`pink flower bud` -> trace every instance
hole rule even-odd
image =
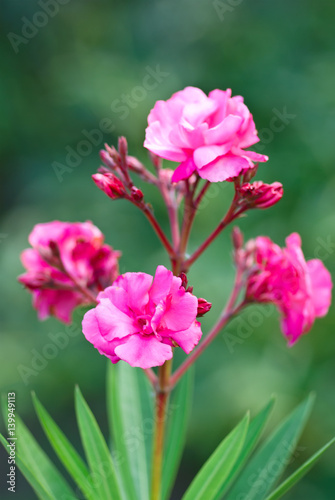
[[[239,227],[235,226],[232,231],[232,239],[235,250],[238,250],[242,248],[243,244],[243,235]]]
[[[116,167],[117,166],[115,161],[106,150],[101,150],[99,154],[100,154],[100,157],[103,163],[110,169],[114,170]]]
[[[92,175],[93,180],[98,187],[100,189],[112,199],[116,199],[124,197],[126,193],[125,187],[118,177],[116,177],[113,173],[108,172],[103,174],[99,173]]]
[[[142,200],[144,196],[143,192],[138,188],[137,189],[134,185],[131,189],[131,196],[132,200],[139,202],[142,201]]]
[[[212,305],[213,304],[209,302],[202,298],[198,298],[198,302],[197,317],[200,317],[207,313],[211,309]]]
[[[257,181],[251,184],[249,183],[244,184],[239,188],[239,192],[241,196],[241,203],[245,202],[249,208],[257,208],[264,209],[269,207],[275,204],[282,198],[283,194],[283,187],[281,183],[277,182],[270,184],[263,183],[262,181]]]
[[[125,137],[119,137],[118,142],[118,150],[121,157],[125,159],[127,155],[128,149],[127,141]]]

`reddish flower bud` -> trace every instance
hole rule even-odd
[[[211,309],[212,305],[213,304],[209,302],[202,298],[198,298],[198,304],[197,317],[203,316],[205,314]]]
[[[243,244],[243,235],[239,227],[235,226],[232,231],[232,239],[235,250],[238,250],[242,248]]]
[[[127,155],[128,149],[127,141],[125,137],[119,137],[118,142],[118,149],[120,156],[124,159],[125,159]]]
[[[179,276],[179,279],[180,277],[182,282],[181,286],[186,290],[186,289],[188,285],[188,280],[187,276],[185,272],[181,272]]]
[[[142,201],[142,200],[144,196],[143,192],[138,188],[137,189],[134,185],[131,189],[131,196],[132,200],[139,202]]]
[[[98,187],[100,189],[112,199],[117,199],[125,196],[126,192],[125,188],[123,184],[118,177],[108,171],[107,173],[98,173],[91,176],[93,180]]]
[[[109,169],[113,170],[115,169],[117,165],[114,158],[112,158],[110,154],[105,150],[101,150],[99,154],[102,161]]]
[[[127,166],[132,170],[140,174],[141,173],[143,172],[144,168],[143,164],[135,157],[131,156],[127,156]]]
[[[249,208],[259,208],[264,209],[269,207],[275,204],[282,198],[283,194],[283,187],[281,183],[277,182],[270,184],[263,183],[262,181],[257,181],[251,184],[249,183],[244,184],[239,188],[239,192],[241,196],[242,200],[241,201],[246,203]]]

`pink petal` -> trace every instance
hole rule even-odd
[[[213,128],[211,128],[204,132],[205,140],[207,144],[214,144],[218,143],[220,144],[225,143],[231,139],[236,134],[240,127],[243,119],[239,116],[229,115],[223,121]]]
[[[207,146],[199,147],[194,151],[193,158],[197,168],[200,169],[207,165],[228,152],[230,148],[230,145],[219,145],[221,146],[213,145],[209,145]]]
[[[187,293],[182,289],[180,289],[172,295],[170,304],[167,304],[165,313],[162,319],[162,325],[164,324],[166,328],[174,331],[187,330],[196,318],[197,312],[198,300],[194,295]]]
[[[168,270],[163,266],[161,265],[157,267],[153,282],[151,288],[149,292],[150,299],[156,304],[157,304],[167,296],[170,290],[172,283],[173,279],[173,275],[172,271]]]
[[[235,177],[239,175],[243,169],[249,168],[249,164],[246,159],[235,155],[228,154],[218,158],[216,160],[202,168],[198,171],[199,175],[203,178],[208,180],[211,182],[218,182],[226,180]]]
[[[194,347],[198,344],[202,336],[201,325],[198,321],[194,321],[194,323],[187,330],[175,332],[170,332],[166,335],[173,340],[188,354],[192,351]],[[165,332],[160,332],[163,337]]]
[[[269,157],[265,155],[260,154],[252,151],[246,151],[242,150],[242,155],[250,159],[251,161],[256,162],[264,162],[268,161]]]
[[[307,266],[311,282],[311,296],[316,316],[321,317],[326,315],[330,306],[331,302],[332,279],[330,274],[323,264],[319,259],[312,259],[307,262]]]
[[[149,290],[152,284],[153,278],[151,275],[144,273],[140,272],[136,273],[131,273],[129,272],[122,275],[114,282],[113,286],[117,286],[122,288],[128,293],[127,302],[130,309],[135,312],[141,314],[145,305],[149,302]]]
[[[96,349],[102,354],[108,356],[114,363],[116,358],[115,353],[115,347],[120,344],[120,340],[118,339],[115,341],[107,341],[105,337],[101,335],[97,318],[97,313],[96,308],[94,308],[85,313],[82,323],[82,327],[83,333],[85,337],[89,342],[93,344]]]
[[[100,334],[106,338],[106,340],[112,340],[116,338],[122,338],[137,332],[139,328],[134,319],[117,308],[110,300],[102,298],[96,308],[96,316]]]
[[[183,162],[177,167],[172,176],[171,181],[172,182],[178,182],[185,179],[189,178],[193,173],[196,169],[196,167],[192,158],[189,158]]]
[[[140,367],[144,369],[162,365],[167,360],[171,359],[173,355],[171,346],[165,344],[161,342],[153,335],[143,336],[145,335],[133,335],[122,345],[120,345],[115,348],[115,353],[123,360],[127,362],[134,367]]]

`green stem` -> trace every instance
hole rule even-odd
[[[162,471],[163,467],[163,462],[164,440],[165,431],[166,411],[169,397],[170,377],[172,366],[172,360],[168,360],[159,368],[158,381],[158,386],[156,392],[155,428],[154,433],[153,459],[152,468],[151,500],[161,500]]]

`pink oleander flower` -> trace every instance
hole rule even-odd
[[[301,247],[301,238],[297,233],[293,233],[286,240],[286,248],[281,248],[266,237],[259,237],[249,242],[246,247],[246,253],[251,265],[251,271],[248,278],[246,296],[248,300],[262,302],[272,302],[277,306],[282,315],[281,322],[282,331],[289,341],[289,345],[294,344],[302,334],[307,333],[311,328],[316,317],[321,317],[327,314],[331,301],[332,280],[330,274],[323,264],[319,259],[313,259],[306,262]]]
[[[162,158],[173,161],[180,162],[174,173],[172,181],[177,182],[189,178],[195,171],[201,177],[212,182],[223,181],[238,176],[241,172],[254,167],[254,162],[266,162],[269,157],[245,149],[259,141],[252,115],[240,96],[231,97],[231,90],[222,91],[217,89],[210,92],[208,96],[198,88],[188,87],[176,93],[166,101],[158,100],[148,116],[148,123],[144,145],[148,150]]]
[[[29,242],[33,248],[25,249],[21,255],[22,262],[27,271],[17,279],[33,294],[33,305],[37,309],[39,318],[44,319],[51,315],[55,316],[63,322],[70,322],[73,309],[78,305],[91,302],[79,288],[86,288],[94,294],[103,289],[114,281],[118,274],[118,259],[121,254],[104,243],[104,237],[98,228],[88,221],[84,223],[73,223],[55,221],[36,225],[29,236]]]
[[[270,207],[278,202],[282,198],[283,194],[283,187],[281,183],[277,182],[270,184],[263,183],[262,181],[255,181],[257,182],[243,184],[238,190],[241,197],[240,203],[245,204],[249,208],[256,208],[265,209]]]
[[[202,335],[200,323],[196,319],[198,308],[198,299],[191,293],[184,290],[181,278],[175,276],[163,266],[158,266],[154,277],[145,273],[126,273],[118,277],[114,284],[98,294],[98,305],[86,313],[83,320],[83,332],[87,340],[93,344],[101,354],[106,355],[114,364],[122,359],[134,367],[148,368],[161,365],[173,356],[173,347],[179,346],[188,354],[197,345]]]

